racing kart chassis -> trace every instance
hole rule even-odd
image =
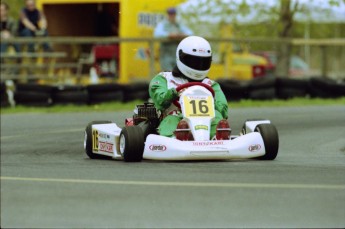
[[[87,127],[85,133],[84,147],[87,155],[91,158],[111,157],[121,159],[128,162],[137,162],[143,159],[162,160],[221,160],[251,158],[255,158],[267,160],[272,160],[276,158],[278,152],[279,142],[278,133],[274,125],[268,120],[247,120],[244,124],[240,136],[230,136],[230,127],[229,129],[229,140],[224,140],[216,136],[211,139],[211,123],[215,116],[214,93],[213,89],[209,85],[197,82],[190,82],[177,87],[176,91],[180,93],[179,99],[173,102],[176,108],[180,110],[183,119],[188,125],[187,131],[193,136],[193,140],[188,141],[184,141],[171,137],[159,136],[156,130],[163,116],[156,109],[153,103],[145,103],[142,105],[137,105],[132,119],[126,119],[126,126],[121,129],[116,124],[109,121],[91,122]]]
[[[278,132],[274,126],[269,120],[262,120],[254,119],[245,121],[242,129],[240,135],[234,135],[228,140],[190,141],[181,141],[176,139],[158,135],[156,129],[159,124],[159,119],[155,111],[153,104],[147,103],[137,106],[137,112],[132,119],[127,119],[125,127],[121,128],[109,121],[90,122],[85,131],[85,136],[84,147],[87,155],[92,159],[113,157],[115,159],[120,159],[129,162],[137,162],[143,159],[158,160],[219,160],[248,159],[252,158],[264,160],[274,160],[277,156],[279,144]]]

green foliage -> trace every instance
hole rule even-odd
[[[193,30],[196,34],[208,37],[221,36],[220,28],[226,24],[231,24],[233,32],[232,36],[237,38],[256,37],[264,37],[273,38],[278,37],[279,32],[280,8],[279,1],[272,5],[268,5],[264,0],[260,2],[244,0],[240,1],[236,0],[201,0],[194,1],[192,7],[184,8],[181,11],[181,17]],[[323,23],[310,21],[300,22],[294,21],[292,32],[292,37],[299,38],[303,38],[307,24],[310,23],[310,38],[326,38],[345,37],[344,23]],[[301,5],[298,1],[294,1],[294,4],[291,3],[291,7],[294,14],[298,13],[308,15],[315,13],[331,16],[327,9],[319,8],[310,8],[306,5]],[[339,6],[340,2],[345,0],[328,0],[330,5]],[[253,11],[258,12],[248,21],[242,21],[243,17],[250,15]],[[289,0],[279,0],[285,3]]]
[[[21,8],[24,6],[24,0],[1,0],[1,2],[5,2],[9,5],[10,9],[9,13],[11,17],[16,18],[14,19],[19,19],[19,16]]]
[[[231,36],[239,39],[251,37],[278,38],[283,27],[281,21],[280,1],[288,2],[289,0],[264,1],[254,0],[194,0],[192,5],[186,8],[181,7],[181,19],[193,30],[196,35],[207,37],[222,37],[221,28],[225,25],[231,25]],[[325,18],[333,18],[329,10],[322,8],[323,3],[319,6],[315,6],[316,0],[310,0],[310,6],[304,1],[305,5],[298,1],[291,1],[291,7],[293,14],[293,19],[290,37],[295,38],[345,38],[345,22],[340,23],[329,23],[314,21],[307,19],[311,15],[321,15]],[[294,46],[291,50],[291,54],[295,54],[305,59],[312,69],[320,69],[320,48],[315,46],[311,47],[301,46]],[[329,69],[337,74],[343,75],[344,46],[340,47],[328,47],[327,50]],[[248,44],[249,51],[272,51],[277,50],[279,46],[275,44],[257,42]],[[345,0],[324,0],[329,2],[330,6],[339,6],[342,1],[345,5]],[[243,17],[247,16],[252,11],[256,12],[253,17],[246,21],[243,21]],[[303,14],[306,21],[294,20],[297,16],[301,17]],[[235,43],[234,47],[239,45]],[[185,3],[192,1],[190,0]]]

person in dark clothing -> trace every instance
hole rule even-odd
[[[0,9],[0,33],[1,41],[14,37],[16,34],[17,28],[15,20],[8,15],[9,7],[7,3],[3,2],[1,2]],[[0,51],[1,53],[7,51],[9,43],[5,43],[1,42]],[[16,44],[12,44],[16,52],[19,52],[19,46]]]
[[[25,6],[22,10],[20,14],[19,29],[19,36],[24,37],[48,36],[47,27],[47,21],[44,14],[36,8],[36,4],[35,0],[25,0]],[[44,51],[51,51],[51,48],[48,43],[44,43],[43,46]],[[34,52],[34,45],[35,44],[31,43],[28,46],[28,51],[30,52]]]
[[[98,36],[118,36],[118,30],[116,16],[115,12],[111,11],[111,9],[106,5],[108,4],[103,4],[99,3],[97,7],[97,11],[95,23],[95,35]]]
[[[175,54],[177,46],[180,40],[188,36],[192,35],[193,32],[187,27],[181,23],[177,21],[177,12],[175,8],[167,8],[167,18],[159,23],[157,25],[154,31],[154,37],[159,38],[169,38],[169,41],[160,43],[160,60],[161,70],[166,71],[171,71],[174,67],[176,60]]]

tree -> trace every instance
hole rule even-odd
[[[291,0],[281,0],[280,3],[280,17],[279,21],[280,27],[279,38],[286,39],[288,39],[292,37],[292,30],[294,22],[293,17],[296,12],[297,12],[298,8],[298,1],[295,1],[295,2],[292,9],[291,6]],[[278,46],[277,53],[277,62],[275,72],[276,70],[275,75],[279,77],[289,76],[290,59],[291,53],[291,44],[289,41]]]
[[[293,37],[294,26],[296,26],[295,19],[296,14],[304,16],[308,20],[314,21],[319,15],[323,15],[323,18],[333,18],[326,15],[328,10],[324,9],[322,5],[318,6],[315,0],[306,1],[296,0],[282,0],[276,1],[254,0],[188,0],[185,5],[181,7],[182,17],[196,33],[207,37],[220,36],[221,27],[225,24],[231,24],[233,33],[236,38],[262,36],[260,37],[281,38],[287,41],[277,46],[277,58],[276,75],[281,77],[288,76],[290,63],[290,57],[292,48],[288,41]],[[328,4],[338,6],[343,0],[327,0]],[[266,47],[269,45],[260,44]],[[269,48],[272,49],[272,45],[270,44]]]

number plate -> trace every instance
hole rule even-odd
[[[96,129],[92,129],[92,148],[94,152],[98,152],[99,143],[98,138],[98,131]]]
[[[213,104],[212,96],[185,96],[183,97],[184,107],[184,116],[187,117],[213,117],[215,116]]]

